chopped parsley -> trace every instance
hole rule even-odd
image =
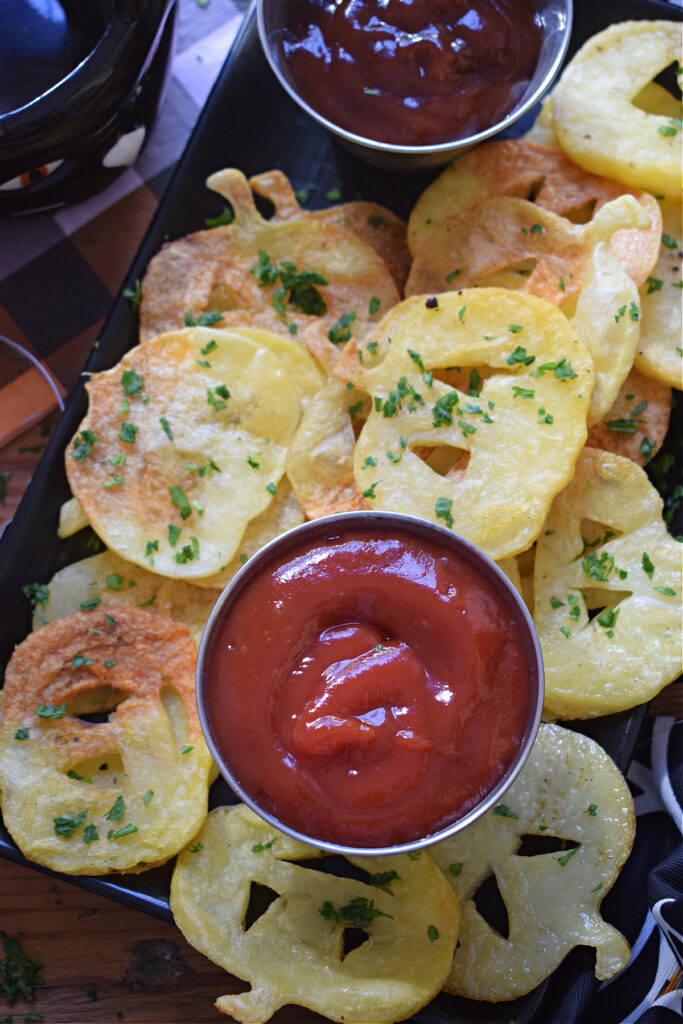
[[[182,528],[174,524],[168,524],[168,538],[170,546],[175,547],[182,532]]]
[[[456,268],[447,275],[446,274],[445,281],[448,283],[450,283],[461,274],[461,268]]]
[[[179,509],[182,520],[186,520],[192,513],[192,509],[185,493],[178,485],[173,485],[169,487],[169,494],[174,505]]]
[[[74,440],[73,444],[73,448],[69,454],[82,464],[91,453],[94,445],[101,440],[93,431],[87,429],[81,431]]]
[[[92,784],[92,777],[85,775],[83,775],[74,769],[69,769],[67,772],[67,777],[74,779],[78,781],[83,781],[89,784]]]
[[[101,598],[93,598],[83,602],[81,602],[79,606],[80,610],[84,611],[88,611],[93,610],[102,603]]]
[[[162,416],[159,421],[165,434],[169,440],[169,441],[174,442],[174,437],[172,431],[167,418]]]
[[[192,751],[194,748],[194,746],[190,744],[186,744],[180,749],[180,753],[181,755],[185,755]]]
[[[104,816],[106,820],[114,821],[118,821],[123,818],[126,809],[123,797],[119,795],[110,809],[106,812]]]
[[[117,573],[107,574],[105,582],[108,590],[120,591],[124,580],[123,575]]]
[[[584,813],[590,816],[597,816],[597,804],[591,803]]]
[[[373,456],[369,456],[365,458],[365,459],[361,469],[364,470],[369,467],[375,468],[377,465],[377,461]]]
[[[50,594],[49,586],[43,584],[33,583],[22,587],[23,592],[30,602],[32,608],[39,606],[44,610],[49,600]]]
[[[207,404],[213,407],[216,411],[220,411],[226,408],[228,399],[232,396],[225,383],[212,388],[207,388]]]
[[[59,705],[55,705],[50,703],[41,705],[35,708],[34,713],[39,717],[45,719],[62,719],[66,713],[66,702],[64,701]]]
[[[19,726],[15,731],[14,738],[21,741],[29,738],[29,728],[25,726]]]
[[[457,877],[461,874],[463,867],[463,862],[456,862],[449,865],[449,870],[450,874]]]
[[[361,492],[362,497],[372,499],[376,498],[375,490],[378,485],[381,481],[376,481],[367,488]]]
[[[512,819],[518,819],[518,814],[510,809],[506,804],[500,804],[493,808],[492,813],[495,815]]]
[[[652,562],[647,553],[648,552],[642,552],[642,566],[643,570],[650,580],[652,580],[655,569],[655,566]]]
[[[427,933],[428,937],[431,942],[438,940],[439,936],[439,932],[435,925],[430,924],[427,929]]]
[[[578,845],[561,856],[556,858],[555,858],[560,866],[564,867],[569,861],[577,852],[580,848],[580,845]]]
[[[91,823],[86,826],[82,838],[83,842],[87,844],[91,842],[99,840],[99,836],[96,825]]]
[[[122,372],[121,381],[121,385],[125,395],[130,396],[139,396],[141,391],[144,386],[144,379],[133,369],[127,369]]]
[[[110,829],[107,836],[108,840],[115,840],[137,833],[138,829],[136,825],[130,823],[115,831]]]
[[[436,401],[432,409],[433,426],[436,427],[453,424],[453,410],[457,406],[459,399],[458,391],[453,390],[442,396]]]
[[[284,260],[276,266],[272,263],[267,253],[263,250],[258,250],[258,263],[251,268],[251,272],[258,278],[260,287],[275,285],[279,279],[281,287],[273,292],[271,303],[282,319],[286,319],[286,306],[291,305],[308,315],[321,316],[327,311],[327,306],[316,286],[324,286],[329,283],[323,276],[314,271],[298,271],[293,263]]]
[[[368,315],[373,316],[378,310],[380,305],[380,301],[378,297],[374,296],[370,298],[368,306]]]
[[[375,908],[373,900],[369,900],[365,897],[354,897],[346,906],[336,909],[330,901],[325,901],[319,909],[319,913],[325,918],[337,922],[345,921],[352,926],[363,930],[367,929],[375,918],[384,917],[393,919],[393,915],[386,913]]]
[[[385,223],[385,218],[380,215],[369,215],[367,218],[367,222],[370,226],[374,228],[378,228],[382,227]]]
[[[234,218],[234,216],[230,208],[226,206],[224,206],[221,212],[216,217],[204,219],[205,226],[210,229],[231,224]]]
[[[652,589],[666,596],[676,596],[676,590],[668,586],[656,586]]]
[[[661,241],[663,246],[670,249],[675,249],[678,247],[678,243],[676,239],[669,235],[663,232]]]
[[[140,309],[141,301],[141,283],[138,278],[134,283],[134,288],[124,288],[122,293],[123,297],[127,299],[132,307],[136,311]]]
[[[154,791],[150,789],[144,795],[142,799],[145,806],[149,804],[154,795]]]
[[[442,519],[448,528],[452,529],[454,521],[452,514],[452,509],[453,501],[445,497],[439,497],[435,504],[435,515],[437,519]]]
[[[531,372],[531,376],[536,378],[544,376],[545,372],[553,372],[555,377],[561,381],[577,378],[577,375],[571,366],[571,362],[564,357],[562,359],[545,363],[541,365]]]
[[[275,483],[271,481],[271,482],[267,483],[265,488],[271,495],[275,496],[277,493],[277,487]]]
[[[662,289],[663,285],[663,281],[659,279],[652,276],[648,276],[645,283],[648,285],[647,292],[648,295],[652,293]]]
[[[277,835],[266,842],[260,843],[262,842],[257,843],[252,846],[251,851],[255,853],[263,852],[265,850],[270,849],[277,840]]]
[[[0,990],[11,1007],[21,994],[30,1002],[34,997],[36,987],[45,984],[40,973],[42,966],[25,952],[20,939],[8,936],[4,931],[0,931],[0,937],[3,943],[4,956],[0,963]]]
[[[369,884],[382,887],[386,887],[394,880],[400,880],[400,875],[394,870],[387,871],[370,874],[369,879],[368,878]]]
[[[202,326],[209,327],[214,326],[224,319],[222,311],[209,311],[201,314],[197,317],[190,313],[186,313],[184,320],[185,326]]]
[[[350,325],[357,319],[357,314],[352,311],[348,310],[342,313],[342,314],[328,332],[328,338],[332,344],[338,345],[343,344],[350,340],[351,334]]]
[[[512,365],[518,363],[526,366],[530,365],[534,362],[536,357],[532,355],[528,356],[526,348],[518,345],[507,358],[507,364]]]
[[[67,812],[53,819],[54,829],[55,835],[66,838],[70,838],[79,827],[84,824],[88,811],[84,810],[75,816],[72,812]]]
[[[108,627],[113,628],[116,624],[114,619],[109,613],[105,613],[105,622]]]
[[[513,392],[513,398],[532,399],[535,395],[535,390],[526,388],[519,386],[513,386],[512,390]]]
[[[119,437],[122,442],[130,444],[134,444],[136,440],[136,436],[138,432],[139,428],[131,423],[126,421],[124,421],[121,425],[119,433]]]

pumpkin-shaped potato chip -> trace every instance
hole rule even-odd
[[[672,400],[672,389],[632,368],[621,387],[613,404],[602,420],[589,429],[587,443],[590,447],[603,449],[631,459],[641,465],[645,465],[662,445],[668,429]]]
[[[545,301],[510,291],[485,288],[405,300],[390,313],[361,352],[350,342],[334,373],[373,397],[372,409],[356,443],[354,469],[357,485],[370,507],[414,514],[450,527],[479,546],[493,559],[505,558],[527,548],[540,532],[552,498],[569,480],[586,434],[585,420],[592,386],[592,362],[584,346],[576,339],[564,315]],[[455,367],[469,374],[469,394],[438,379]],[[425,462],[420,456],[423,447],[436,450]]]
[[[260,216],[245,176],[235,169],[227,169],[214,174],[207,180],[207,186],[225,197],[233,207],[234,219],[230,224],[198,232],[166,244],[150,263],[142,283],[140,330],[142,341],[184,325],[188,313],[200,321],[209,314],[213,322],[220,322],[219,313],[260,313],[259,325],[277,331],[294,331],[320,316],[329,331],[345,312],[354,311],[357,331],[362,334],[397,301],[398,295],[390,273],[379,255],[359,238],[334,224],[304,216],[295,219],[268,221]]]
[[[648,113],[633,103],[643,87],[674,61],[681,63],[681,26],[674,21],[630,21],[614,24],[589,39],[568,64],[554,90],[554,128],[561,147],[579,165],[594,173],[606,175],[632,187],[646,189],[655,194],[679,196],[681,187],[681,139],[679,126],[665,115]]]
[[[559,305],[580,290],[593,249],[600,242],[609,242],[615,234],[625,228],[640,228],[642,245],[630,237],[623,256],[628,272],[637,285],[643,284],[656,260],[658,248],[659,214],[656,202],[650,197],[641,204],[631,195],[623,195],[602,206],[588,225],[576,224],[523,199],[504,197],[489,200],[444,220],[415,258],[406,285],[406,296],[424,293],[434,293],[488,283],[487,278],[497,272],[531,259],[537,261],[532,270],[522,267],[517,276],[519,289]],[[655,219],[654,237],[652,233],[652,215]]]
[[[580,457],[573,480],[555,500],[536,548],[534,579],[535,599],[534,619],[541,644],[545,667],[545,706],[549,714],[562,719],[587,718],[624,710],[648,700],[681,673],[681,545],[669,535],[662,519],[662,500],[643,470],[630,460],[611,453],[587,448]]]
[[[457,902],[444,877],[428,855],[381,857],[348,857],[353,866],[368,874],[368,883],[312,870],[311,860],[321,852],[276,831],[243,805],[212,810],[192,847],[179,856],[171,884],[171,906],[176,923],[192,945],[220,966],[252,984],[249,992],[219,997],[216,1007],[241,1022],[256,1024],[267,1021],[278,1008],[290,1003],[306,1006],[336,1021],[389,1022],[405,1019],[428,1002],[439,990],[449,969],[458,929],[459,911]],[[247,921],[252,887],[271,889],[272,903],[255,921]],[[349,952],[345,952],[345,930],[364,930],[368,937]]]
[[[33,629],[37,629],[48,622],[79,610],[91,610],[102,604],[149,608],[187,626],[197,647],[209,615],[220,593],[218,589],[202,589],[182,581],[167,579],[124,560],[111,551],[106,551],[74,563],[58,571],[48,583],[49,596],[47,601],[34,609]]]
[[[590,738],[555,725],[542,724],[526,764],[500,804],[462,832],[430,849],[463,904],[459,941],[445,989],[453,994],[494,1002],[516,998],[532,990],[555,969],[575,945],[596,947],[596,976],[604,981],[627,963],[631,951],[623,936],[600,916],[600,902],[612,886],[631,849],[635,826],[632,798],[624,778],[602,748]],[[488,923],[475,904],[475,895],[493,875],[508,916],[508,935]]]
[[[211,759],[202,736],[194,698],[195,647],[187,628],[153,612],[119,605],[101,605],[91,611],[79,611],[56,620],[30,634],[15,651],[6,670],[0,737],[0,802],[5,825],[26,857],[54,870],[75,874],[102,874],[115,871],[140,871],[170,858],[196,834],[205,817]],[[109,721],[91,722],[80,716],[110,711]]]
[[[648,376],[680,390],[683,386],[683,297],[681,293],[683,256],[682,223],[682,205],[680,198],[662,201],[661,205],[663,232],[658,260],[651,274],[641,289],[642,320],[639,345],[635,358],[635,366]]]
[[[273,216],[275,220],[309,217],[319,221],[330,222],[356,235],[377,252],[388,268],[398,290],[402,293],[410,266],[410,251],[408,247],[405,223],[390,210],[376,203],[358,200],[316,210],[305,210],[301,208],[296,194],[285,174],[277,169],[254,176],[249,179],[249,185],[255,193],[268,199],[273,204],[275,211]]]
[[[414,257],[445,219],[492,198],[510,196],[533,200],[534,204],[562,216],[587,209],[594,203],[596,212],[606,203],[629,191],[625,186],[608,178],[591,174],[578,166],[558,149],[519,139],[495,141],[470,151],[450,164],[419,198],[409,221],[409,243]],[[641,192],[635,194],[653,220],[650,232],[629,228],[618,231],[611,241],[616,254],[621,261],[626,251],[636,249],[639,259],[646,259],[644,250],[652,254],[659,228],[656,205],[653,197]],[[544,110],[538,119],[547,124],[553,123],[544,100]]]
[[[297,496],[309,519],[368,507],[360,492],[354,476],[353,467],[355,440],[353,421],[358,420],[369,411],[369,402],[354,388],[349,388],[332,377],[327,386],[317,393],[303,416],[290,447],[287,459],[287,474]]]
[[[126,560],[168,576],[188,579],[212,577],[236,554],[247,523],[268,508],[285,468],[286,451],[300,417],[303,391],[276,354],[236,332],[216,332],[194,327],[162,336],[133,348],[116,367],[93,378],[88,385],[89,411],[65,459],[70,485],[92,525],[108,546]]]

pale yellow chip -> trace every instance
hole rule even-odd
[[[287,474],[297,496],[309,519],[368,507],[360,492],[354,476],[353,467],[355,440],[353,421],[360,423],[368,411],[368,400],[354,388],[350,389],[332,377],[327,386],[316,395],[303,417],[292,442],[287,459]]]
[[[59,511],[59,520],[57,534],[60,539],[66,539],[89,525],[89,521],[86,515],[77,499],[72,497],[62,504]]]
[[[95,601],[110,605],[126,605],[130,607],[146,607],[186,625],[198,647],[207,619],[219,595],[219,590],[202,589],[182,581],[164,579],[158,575],[122,559],[113,552],[106,551],[72,564],[58,571],[48,583],[49,597],[45,605],[36,605],[32,627],[36,629],[54,619],[61,618]]]
[[[348,857],[355,868],[371,874],[393,872],[383,886],[330,875],[291,862],[321,856],[320,851],[281,834],[242,805],[214,809],[196,839],[178,858],[171,885],[171,907],[177,924],[190,944],[223,968],[252,984],[249,992],[219,997],[215,1006],[243,1023],[262,1024],[282,1006],[293,1003],[312,1009],[336,1021],[392,1022],[405,1019],[424,1005],[439,991],[449,969],[458,929],[458,903],[441,873],[426,852],[413,859],[406,855],[373,858]],[[277,897],[249,927],[245,922],[252,886],[268,887]],[[365,909],[367,940],[344,956],[344,932]]]
[[[657,205],[650,197],[642,196],[640,204],[633,195],[623,195],[603,205],[588,224],[576,224],[526,200],[508,197],[490,199],[444,220],[415,258],[406,286],[406,296],[488,284],[489,275],[528,260],[536,261],[531,269],[518,271],[518,289],[559,305],[579,291],[594,247],[600,242],[609,242],[616,233],[628,228],[624,257],[629,274],[638,286],[645,280],[656,260],[659,230]],[[657,218],[653,245],[652,216]],[[630,229],[636,229],[634,241]]]
[[[517,998],[538,986],[576,945],[596,947],[596,977],[606,980],[627,963],[631,951],[624,937],[600,916],[600,903],[613,884],[630,851],[635,829],[633,803],[626,781],[601,747],[588,737],[554,725],[542,724],[527,763],[499,805],[460,833],[430,849],[463,904],[460,936],[445,991],[475,999],[495,1002]],[[506,937],[484,919],[474,902],[478,889],[493,875],[507,911],[510,932]],[[526,856],[522,847],[532,839],[538,852]]]
[[[357,331],[364,333],[399,298],[389,270],[377,253],[357,236],[333,224],[308,217],[269,221],[260,216],[245,176],[233,168],[214,173],[207,181],[207,186],[225,197],[233,207],[234,219],[230,224],[192,234],[169,243],[152,259],[142,282],[140,329],[142,341],[182,326],[188,313],[197,318],[203,314],[224,312],[233,323],[236,316],[257,314],[258,326],[285,333],[290,329],[300,329],[320,315],[329,331],[344,311],[355,311]],[[298,290],[283,286],[281,277],[273,277],[285,262],[298,274],[317,274]]]
[[[642,322],[639,346],[635,359],[635,366],[648,376],[677,389],[683,388],[683,293],[682,286],[683,244],[682,206],[680,198],[661,202],[663,237],[658,260],[650,276],[641,289]]]
[[[284,470],[286,451],[300,417],[302,390],[279,358],[268,349],[235,332],[218,332],[203,328],[192,328],[165,335],[132,349],[117,367],[96,376],[88,385],[89,411],[65,459],[70,485],[93,526],[108,547],[127,560],[172,578],[208,578],[221,571],[236,553],[248,523],[268,508]]]
[[[170,858],[194,836],[206,816],[211,759],[201,732],[194,696],[196,649],[187,628],[150,611],[116,605],[102,605],[91,611],[78,611],[35,630],[15,651],[6,670],[0,738],[0,800],[4,823],[26,857],[54,870],[77,874],[141,871]],[[85,716],[110,711],[108,721],[90,722]]]
[[[585,343],[593,360],[593,389],[588,416],[588,426],[600,422],[612,406],[631,368],[640,337],[641,312],[637,288],[607,244],[601,241],[594,248],[583,275],[583,285],[579,294],[571,324],[579,339]]]
[[[677,124],[664,114],[647,113],[633,102],[647,84],[673,62],[681,63],[681,25],[672,21],[629,21],[615,24],[590,38],[568,64],[554,90],[554,128],[561,147],[576,163],[590,171],[613,178],[631,187],[645,189],[655,194],[678,196],[681,190],[681,132]]]
[[[542,647],[546,681],[545,706],[549,714],[562,719],[587,718],[624,710],[647,701],[681,673],[681,545],[669,535],[662,519],[662,500],[642,469],[630,460],[611,453],[587,448],[577,463],[574,478],[554,502],[536,547],[534,619]]]
[[[355,447],[354,471],[358,487],[370,507],[413,514],[453,528],[497,560],[527,548],[538,535],[554,495],[568,482],[586,435],[586,415],[592,387],[592,361],[561,312],[540,299],[501,289],[472,289],[431,298],[414,297],[401,303],[388,315],[363,350],[363,363],[350,343],[335,372],[372,397],[374,405]],[[438,379],[454,366],[469,374],[471,395]],[[423,446],[442,453],[435,463],[422,460],[419,453]]]

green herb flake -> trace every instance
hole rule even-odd
[[[123,797],[119,795],[110,809],[106,812],[104,816],[106,820],[114,821],[118,821],[122,819],[125,813],[126,807]]]
[[[116,624],[114,619],[109,613],[105,613],[105,623],[109,628],[113,628]]]
[[[512,390],[513,392],[513,398],[532,399],[535,395],[535,390],[526,388],[519,386],[513,386]]]
[[[119,591],[121,590],[124,579],[123,575],[117,573],[107,574],[105,582],[108,590]]]
[[[168,538],[170,546],[175,547],[182,532],[182,528],[174,524],[168,524]]]
[[[376,496],[375,492],[376,488],[381,481],[374,481],[369,487],[362,491],[362,497],[367,498],[374,499]]]
[[[162,416],[159,421],[164,432],[169,441],[174,442],[174,437],[172,431],[167,418]]]
[[[188,852],[194,854],[200,852],[204,849],[203,842],[199,841],[191,847],[187,847]]]
[[[139,396],[144,386],[144,379],[133,369],[127,369],[122,372],[121,381],[121,385],[125,395],[130,397],[135,396]]]
[[[185,755],[192,751],[194,749],[194,745],[187,744],[180,748],[180,753],[181,755]]]
[[[343,344],[350,340],[351,334],[350,325],[357,319],[357,314],[352,311],[348,310],[342,313],[342,314],[328,332],[328,338],[333,344],[338,345]]]
[[[29,1001],[33,1000],[36,987],[45,984],[40,973],[42,965],[35,960],[26,953],[19,938],[9,937],[6,932],[0,930],[0,936],[3,944],[4,956],[0,963],[0,990],[11,1007],[20,995]],[[10,1023],[12,1018],[6,1018]]]
[[[171,500],[174,506],[179,509],[182,520],[186,520],[192,513],[192,509],[185,493],[178,485],[173,485],[168,488]]]
[[[661,241],[663,246],[670,249],[674,249],[678,248],[678,243],[676,239],[669,235],[663,232]]]
[[[58,705],[55,705],[50,703],[41,705],[35,708],[34,714],[43,719],[62,719],[66,713],[66,702],[64,701]],[[80,656],[74,656],[74,660]],[[72,667],[78,667],[77,664]],[[89,662],[92,663],[92,658]]]
[[[70,838],[75,832],[84,823],[87,816],[87,810],[83,810],[79,814],[75,815],[71,812],[67,812],[53,819],[54,831],[55,835],[66,838]]]
[[[266,484],[265,488],[271,495],[275,496],[277,493],[277,485],[272,481]]]
[[[394,870],[387,871],[370,874],[368,880],[369,884],[380,887],[388,887],[393,880],[400,880],[400,875]]]
[[[221,212],[216,217],[204,219],[205,226],[210,229],[231,224],[234,220],[234,216],[231,210],[226,206],[224,206]]]
[[[643,552],[642,555],[641,562],[643,570],[650,580],[652,580],[655,569],[655,566],[652,562],[647,553],[648,552]]]
[[[219,311],[208,311],[201,314],[197,317],[190,313],[185,314],[184,322],[185,326],[200,326],[209,327],[214,326],[223,320],[223,313]]]
[[[82,430],[76,437],[73,443],[73,447],[69,454],[78,461],[82,463],[85,462],[86,458],[91,454],[93,446],[101,440],[92,430]]]
[[[603,883],[599,882],[597,886],[593,888],[590,892],[593,893],[599,892],[603,887]]]
[[[89,611],[93,610],[101,604],[102,602],[100,598],[92,598],[88,600],[80,603],[79,606],[80,610],[85,611]]]
[[[458,311],[457,317],[459,322],[462,322],[464,318],[466,310],[466,305],[461,307]]]
[[[119,433],[119,437],[122,442],[129,444],[134,444],[136,440],[136,436],[138,432],[139,428],[133,424],[125,420],[121,425]]]
[[[507,329],[510,333],[517,334],[523,330],[523,326],[518,324],[509,324]]]
[[[430,942],[434,942],[438,940],[439,936],[439,932],[436,926],[430,924],[427,929],[427,934]]]
[[[131,823],[130,823],[115,831],[113,830],[109,830],[107,838],[110,840],[117,840],[136,833],[138,832],[138,827]]]
[[[44,610],[49,600],[50,594],[49,586],[43,584],[33,583],[22,587],[23,592],[30,602],[32,608],[35,609],[38,605]]]
[[[652,589],[666,596],[676,596],[676,590],[668,586],[656,586]]]
[[[454,280],[461,274],[461,268],[456,268],[447,275],[446,274],[445,280],[447,283],[451,283]]]
[[[551,607],[555,609],[561,607],[565,607],[565,602],[564,602],[555,596],[551,596],[550,601]]]
[[[661,290],[663,286],[663,281],[659,279],[652,276],[648,276],[645,283],[648,285],[647,292],[648,295],[654,292]]]
[[[581,847],[578,845],[561,856],[556,858],[555,858],[560,866],[564,867],[569,861],[578,851]]]
[[[325,194],[327,199],[332,202],[338,202],[341,198],[341,191],[339,187],[333,185]]]
[[[529,230],[529,234],[543,234],[544,229],[541,223],[534,223]]]
[[[278,837],[272,837],[269,841],[256,843],[252,846],[251,851],[255,853],[259,853],[271,848],[276,841]]]
[[[500,804],[493,808],[492,813],[495,815],[512,819],[518,819],[519,815],[515,812],[511,810],[508,806],[504,804]]]
[[[68,777],[78,781],[83,781],[87,783],[92,784],[92,778],[89,776],[81,774],[77,770],[73,769],[69,769],[66,773]]]
[[[385,223],[385,219],[383,216],[374,214],[376,215],[369,215],[367,218],[367,222],[370,226],[374,228],[378,228],[382,227]]]
[[[108,668],[113,666],[117,664],[117,659],[109,658],[104,660],[104,666]]]
[[[463,862],[455,862],[448,865],[450,874],[457,877],[462,873],[463,866]]]
[[[15,731],[14,736],[15,740],[23,741],[29,738],[29,728],[26,726],[19,726]]]
[[[377,465],[377,461],[373,456],[368,456],[364,461],[361,467],[362,471],[370,467],[375,468]]]
[[[597,816],[597,804],[591,803],[584,813],[590,816]]]
[[[143,803],[146,807],[154,796],[154,791],[150,789],[144,794],[143,798]]]
[[[452,500],[445,497],[439,497],[436,502],[435,507],[435,515],[437,519],[442,519],[448,528],[452,529],[454,521],[452,514]]]
[[[510,365],[521,364],[527,366],[535,362],[535,356],[531,355],[527,355],[527,349],[521,346],[517,346],[507,358],[506,362]]]
[[[128,300],[133,309],[137,311],[140,309],[141,299],[141,283],[139,279],[134,282],[133,288],[124,288],[122,294],[124,298]]]

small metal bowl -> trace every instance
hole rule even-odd
[[[570,40],[573,12],[573,0],[535,0],[536,11],[543,31],[540,55],[536,69],[522,98],[511,112],[501,121],[474,135],[437,144],[411,146],[381,142],[355,134],[330,121],[319,113],[302,98],[283,58],[282,43],[282,31],[287,9],[287,0],[256,0],[259,34],[264,52],[273,71],[282,86],[302,109],[337,137],[342,145],[368,164],[381,168],[399,170],[414,170],[441,165],[473,146],[505,131],[534,106],[550,88],[561,66]]]
[[[447,838],[464,829],[497,804],[523,767],[536,737],[542,711],[544,694],[544,674],[541,650],[533,622],[521,597],[502,571],[480,550],[468,541],[446,528],[417,517],[380,511],[360,511],[334,515],[308,522],[289,531],[269,543],[247,562],[224,590],[209,618],[201,640],[196,671],[196,695],[199,714],[206,741],[222,775],[234,792],[262,818],[275,828],[300,841],[330,852],[345,855],[382,856],[418,850]],[[228,751],[220,748],[213,729],[207,692],[210,685],[207,667],[212,653],[212,642],[220,625],[229,615],[234,602],[249,583],[270,566],[306,541],[310,543],[339,537],[344,530],[371,530],[379,536],[401,533],[428,541],[464,558],[492,583],[511,608],[519,625],[531,668],[529,713],[523,738],[516,755],[494,787],[468,812],[442,829],[405,843],[382,847],[360,847],[332,842],[300,832],[264,809],[242,785],[231,768]]]

